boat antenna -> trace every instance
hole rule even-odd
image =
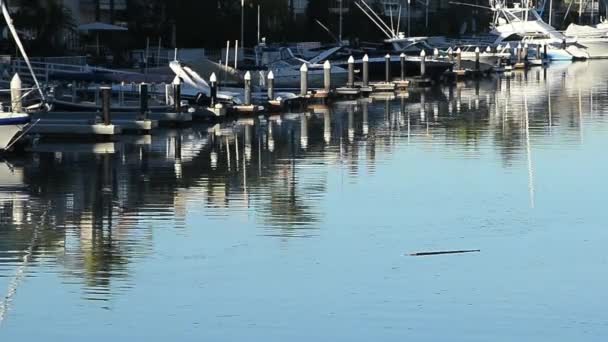
[[[377,20],[386,30],[386,31],[391,32],[391,30],[387,24],[385,23],[383,19],[381,19],[379,15],[369,6],[365,0],[359,0],[359,2],[363,4],[367,9]]]
[[[13,24],[13,20],[10,16],[8,9],[6,5],[6,1],[0,0],[0,4],[2,12],[4,18],[8,28],[11,33],[20,52],[24,59],[33,79],[39,93],[43,102],[46,102],[46,99],[31,65],[28,55],[26,53],[21,41]]]
[[[355,4],[375,25],[379,28],[382,33],[386,35],[389,39],[393,38],[393,36],[391,36],[390,31],[386,30],[383,26],[378,23],[376,19],[366,11],[359,3],[355,3]]]

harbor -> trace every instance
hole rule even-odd
[[[9,50],[0,61],[0,237],[0,340],[48,339],[68,342],[81,340],[278,341],[424,341],[459,340],[603,341],[608,331],[603,305],[606,232],[603,206],[608,160],[602,157],[608,138],[608,59],[604,59],[604,4],[502,2],[449,4],[458,34],[441,34],[444,8],[431,2],[353,0],[324,3],[313,0],[282,4],[261,0],[193,2],[100,2],[92,12],[78,1],[61,3],[72,11],[83,55],[42,56],[35,43],[43,31],[25,30],[28,4],[0,0]],[[185,20],[198,20],[201,30],[191,36],[184,31]],[[490,27],[477,27],[470,18],[486,18]],[[126,35],[153,37],[143,40],[121,41]],[[294,40],[281,39],[280,32],[291,29]],[[54,0],[39,12],[52,13]],[[150,13],[159,16],[150,23],[144,21]],[[304,40],[308,37],[327,37],[319,42]],[[279,22],[286,13],[296,19]],[[154,30],[167,33],[154,39]],[[114,43],[121,52],[110,51]]]

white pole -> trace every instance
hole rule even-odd
[[[408,16],[407,18],[408,24],[408,37],[412,36],[411,35],[410,22],[410,12],[411,6],[410,8],[411,0],[408,0],[407,3],[408,7],[407,5]]]
[[[549,9],[549,14],[548,23],[551,27],[552,23],[552,12],[553,4],[553,0],[550,0]]]
[[[230,41],[227,41],[226,53],[225,66],[227,70],[229,63],[230,44]]]
[[[241,3],[241,43],[244,47],[244,24],[245,18],[244,20],[245,8],[245,0],[242,0]]]
[[[339,9],[339,38],[340,44],[342,44],[343,36],[343,12],[342,14],[343,6],[343,0],[339,0],[340,4]]]
[[[236,70],[238,67],[238,58],[239,42],[237,39],[235,42],[235,54],[234,69]]]
[[[156,63],[157,61],[157,66],[160,66],[161,47],[162,43],[162,37],[159,37],[158,44],[157,54],[157,58]]]
[[[260,18],[261,7],[262,6],[258,5],[257,26],[258,30],[257,31],[257,41],[259,45],[260,39],[260,21],[261,23]]]

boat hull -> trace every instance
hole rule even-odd
[[[30,120],[29,116],[25,114],[6,114],[1,116],[0,117],[0,151],[4,151],[8,148],[15,138],[19,135],[23,128]]]

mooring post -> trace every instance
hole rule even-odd
[[[244,77],[244,105],[246,106],[250,106],[252,101],[251,100],[252,95],[251,92],[252,92],[251,85],[252,87],[251,80],[251,74],[248,70]]]
[[[16,73],[13,77],[10,83],[11,98],[11,102],[12,112],[20,113],[23,112],[22,95],[22,82],[19,75]]]
[[[528,60],[528,55],[529,47],[528,43],[525,43],[524,45],[524,49],[522,53],[522,59],[527,62]]]
[[[406,75],[406,56],[403,52],[402,54],[401,52],[400,57],[401,81],[405,81]]]
[[[328,60],[326,61],[325,61],[323,66],[324,70],[324,90],[329,93],[331,90],[331,64],[329,60]]]
[[[149,113],[148,105],[148,101],[149,85],[146,83],[141,83],[139,87],[140,105],[140,114],[139,112],[140,119],[145,120],[148,118],[148,111]]]
[[[426,53],[424,49],[420,51],[420,76],[423,77],[425,76],[426,70]]]
[[[459,70],[461,69],[461,54],[462,52],[460,48],[458,48],[456,52],[456,69]]]
[[[548,49],[547,44],[543,44],[543,52],[544,54],[543,59],[547,59],[548,57],[548,51],[547,51]]]
[[[363,86],[365,87],[369,86],[369,58],[367,54],[363,57],[362,61],[363,65]]]
[[[210,106],[214,108],[217,103],[217,77],[215,73],[213,72],[210,77],[209,79],[210,83]]]
[[[173,88],[174,105],[174,109],[176,113],[180,113],[181,111],[181,80],[177,75],[174,79],[172,84]]]
[[[477,73],[480,69],[480,51],[479,47],[476,47],[475,52],[475,71],[477,71]]]
[[[452,62],[453,64],[454,60],[453,50],[450,46],[447,51],[449,62]]]
[[[439,51],[436,47],[433,52],[433,57],[436,61],[438,59],[439,55]]]
[[[517,62],[518,64],[521,63],[522,56],[521,49],[522,51],[522,46],[519,42],[515,50],[517,58]]]
[[[301,80],[300,93],[301,96],[306,96],[308,93],[308,67],[306,63],[303,63],[300,69],[300,76]]]
[[[352,88],[354,87],[354,65],[355,61],[353,56],[351,55],[348,60],[348,76],[347,87]]]
[[[268,99],[269,101],[273,101],[275,99],[274,80],[274,75],[273,71],[270,71],[267,76],[267,86],[268,84],[267,91]]]
[[[391,74],[390,66],[391,58],[390,54],[387,54],[385,57],[385,82],[388,83],[390,82]]]
[[[107,126],[111,124],[111,92],[112,88],[108,86],[103,86],[99,88],[102,98],[102,106],[103,124]]]
[[[492,50],[490,46],[487,46],[485,52],[489,54],[493,51]]]

